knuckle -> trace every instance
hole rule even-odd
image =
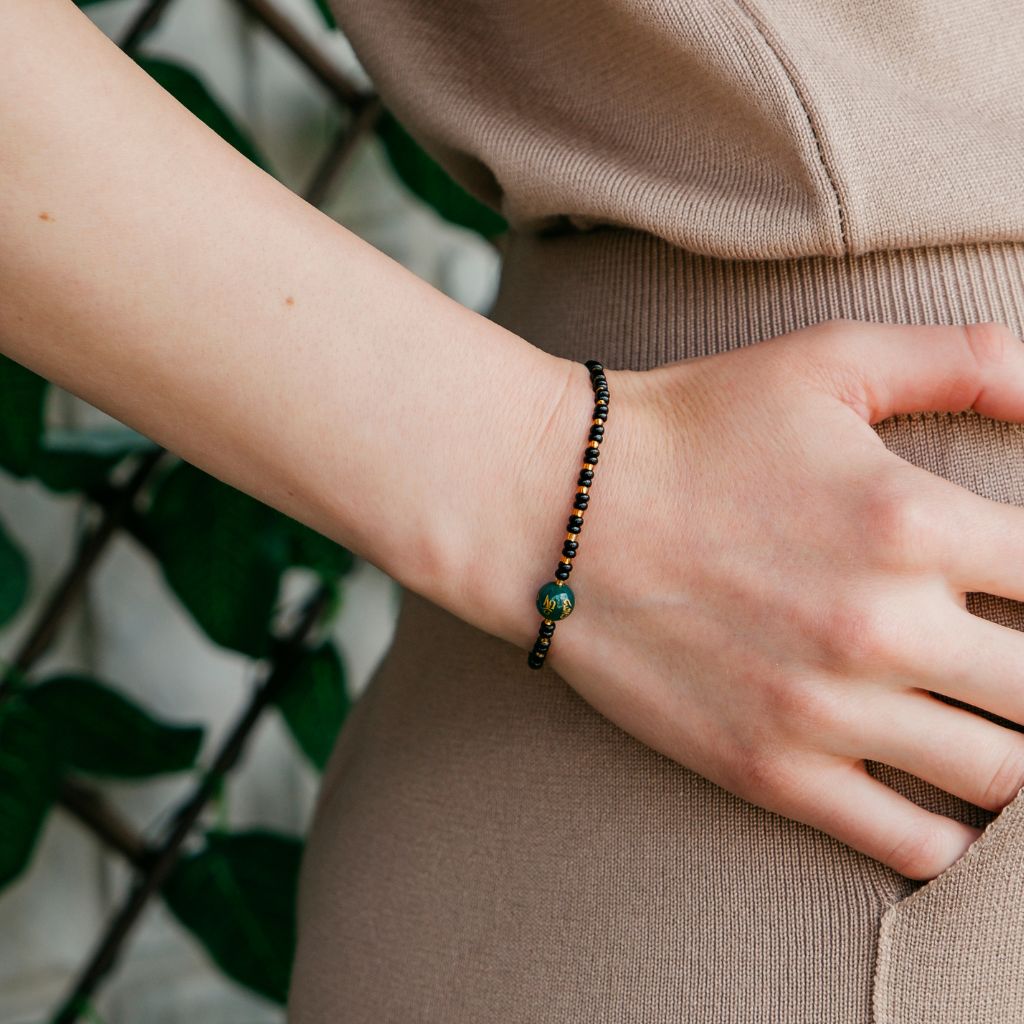
[[[915,826],[899,839],[885,859],[886,864],[904,876],[915,879],[930,879],[940,873],[947,865],[948,858],[945,853],[946,844],[938,825],[925,824]]]
[[[879,601],[862,601],[836,600],[823,611],[823,635],[821,640],[828,667],[846,672],[862,667],[882,665],[890,667],[903,662],[903,640],[897,619],[888,607]]]
[[[1024,745],[1014,739],[991,775],[982,796],[981,806],[994,811],[1000,810],[1010,803],[1024,784]]]
[[[978,369],[985,370],[1002,364],[1007,356],[1011,340],[1016,340],[1006,324],[990,321],[963,325],[963,336],[970,354]]]
[[[906,485],[883,480],[874,484],[866,495],[862,512],[864,547],[877,566],[890,569],[902,569],[922,567],[931,560],[937,532],[934,510],[924,496],[909,489]]]
[[[742,750],[739,756],[737,766],[734,770],[731,788],[733,792],[745,799],[760,803],[771,802],[788,789],[791,783],[791,772],[782,754],[776,749],[764,746],[753,746]]]
[[[868,386],[860,360],[857,356],[859,340],[858,322],[850,318],[833,318],[808,325],[782,336],[787,342],[787,350],[791,358],[786,385],[791,387],[793,380],[802,380],[858,409],[864,408],[864,392]]]
[[[788,677],[768,684],[767,698],[771,713],[779,727],[787,734],[797,734],[803,737],[832,732],[843,722],[843,716],[837,694],[820,679],[803,679]]]
[[[837,364],[835,355],[848,355],[851,340],[850,335],[854,328],[855,322],[851,318],[829,318],[828,319],[807,325],[790,333],[789,337],[810,348],[800,354],[802,359],[820,357],[825,360],[821,365],[834,369]]]

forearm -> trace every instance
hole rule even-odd
[[[169,97],[65,0],[5,3],[0,20],[0,345],[3,351],[217,476],[331,536],[419,592],[491,630],[528,642],[531,615],[514,622],[481,605],[477,619],[468,587],[496,568],[505,585],[531,587],[548,568],[551,540],[528,561],[533,532],[555,531],[575,453],[559,436],[562,423],[581,442],[587,413],[559,400],[574,369],[444,296],[254,167]],[[536,525],[515,521],[533,496],[540,508]]]

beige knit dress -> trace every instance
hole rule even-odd
[[[1024,4],[1015,0],[331,0],[337,18],[390,107],[459,181],[504,214],[512,225],[494,319],[551,352],[632,370],[747,345],[816,321],[839,316],[903,323],[1004,322],[1024,332]],[[886,766],[871,765],[878,776],[925,806],[988,828],[963,858],[929,884],[912,881],[815,830],[749,804],[640,743],[593,710],[550,668],[530,673],[522,652],[407,591],[393,645],[347,723],[327,770],[302,875],[299,946],[289,1011],[292,1024],[1021,1024],[1024,1020],[1024,793],[995,816]],[[1024,505],[1024,428],[964,413],[895,416],[875,429],[903,457],[989,497]],[[973,612],[1024,630],[1024,604],[971,594]]]

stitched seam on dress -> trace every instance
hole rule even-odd
[[[842,202],[836,176],[825,155],[819,121],[813,112],[805,86],[795,67],[769,30],[763,18],[758,14],[747,0],[736,0],[737,5],[748,17],[769,49],[785,72],[806,119],[817,150],[820,163],[832,192],[837,212],[843,255],[850,254],[850,246],[846,211]]]
[[[871,1014],[872,1024],[893,1024],[890,1009],[891,961],[892,951],[891,935],[893,924],[891,917],[894,907],[889,907],[882,916],[876,938],[876,958],[872,981],[871,1002]]]

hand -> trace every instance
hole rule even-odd
[[[902,326],[836,319],[720,355],[668,364],[646,372],[606,370],[611,394],[607,431],[571,580],[579,602],[573,617],[556,633],[547,662],[600,713],[648,745],[753,803],[816,827],[911,878],[931,878],[954,862],[978,836],[978,830],[921,808],[868,774],[864,759],[890,764],[993,812],[1007,805],[1024,783],[1024,735],[932,697],[931,690],[1024,723],[1024,634],[967,612],[964,594],[976,590],[1024,601],[1024,509],[986,499],[901,459],[887,449],[870,425],[898,412],[971,409],[993,418],[1024,422],[1024,347],[1004,325]],[[567,405],[578,410],[591,402],[586,371],[574,376]]]

